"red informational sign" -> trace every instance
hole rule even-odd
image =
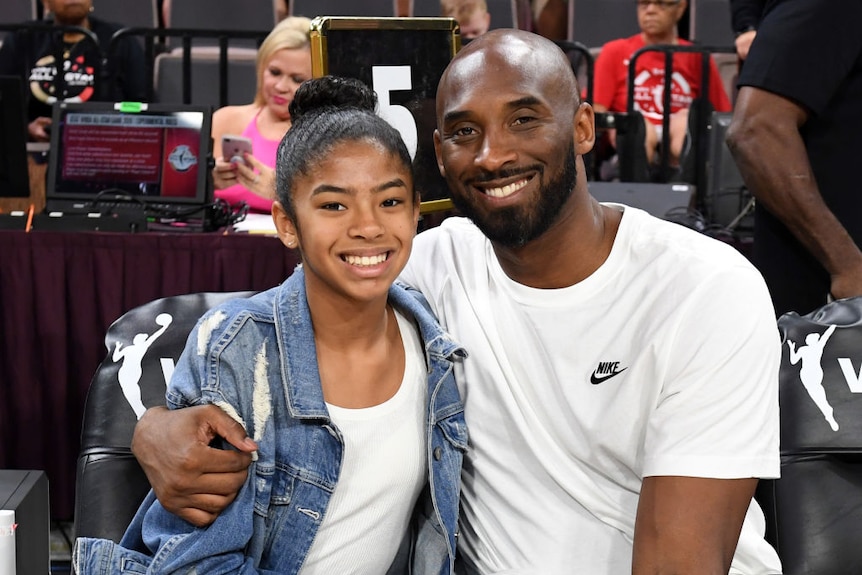
[[[162,128],[148,128],[81,124],[68,126],[64,135],[62,170],[63,180],[134,182],[138,183],[159,184],[160,174],[163,132]]]
[[[119,188],[129,193],[151,196],[195,199],[201,160],[201,132],[199,127],[187,127],[181,118],[153,114],[129,115],[95,113],[91,114],[72,114],[68,116],[63,137],[61,168],[63,182],[101,183],[104,189]]]

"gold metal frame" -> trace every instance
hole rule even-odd
[[[438,30],[449,31],[452,36],[452,58],[461,49],[460,29],[456,20],[452,18],[417,18],[387,17],[380,18],[366,17],[350,17],[318,16],[312,20],[310,30],[310,38],[312,61],[312,77],[319,77],[328,74],[327,40],[326,35],[331,30]]]
[[[446,199],[432,200],[420,202],[420,214],[423,215],[436,212],[454,209],[454,206],[451,199]]]

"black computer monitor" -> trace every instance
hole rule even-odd
[[[98,211],[98,202],[123,201],[140,205],[155,205],[185,210],[212,203],[212,192],[208,184],[208,162],[211,155],[211,108],[207,106],[132,103],[80,102],[54,105],[46,196],[47,211],[70,213],[85,211]]]
[[[25,101],[23,89],[23,81],[20,77],[12,76],[0,76],[0,197],[29,197],[29,183],[26,144],[27,140],[27,126],[25,112]]]

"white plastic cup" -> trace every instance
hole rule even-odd
[[[17,527],[15,523],[15,512],[12,510],[0,510],[0,575],[16,575],[16,560],[15,531]]]

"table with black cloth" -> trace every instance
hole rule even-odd
[[[0,469],[46,469],[50,485],[52,518],[73,519],[75,472],[84,402],[90,381],[106,352],[103,338],[109,325],[129,309],[161,297],[205,291],[265,290],[282,282],[298,264],[298,254],[273,237],[237,234],[130,234],[95,232],[43,232],[0,231],[0,422]]]

